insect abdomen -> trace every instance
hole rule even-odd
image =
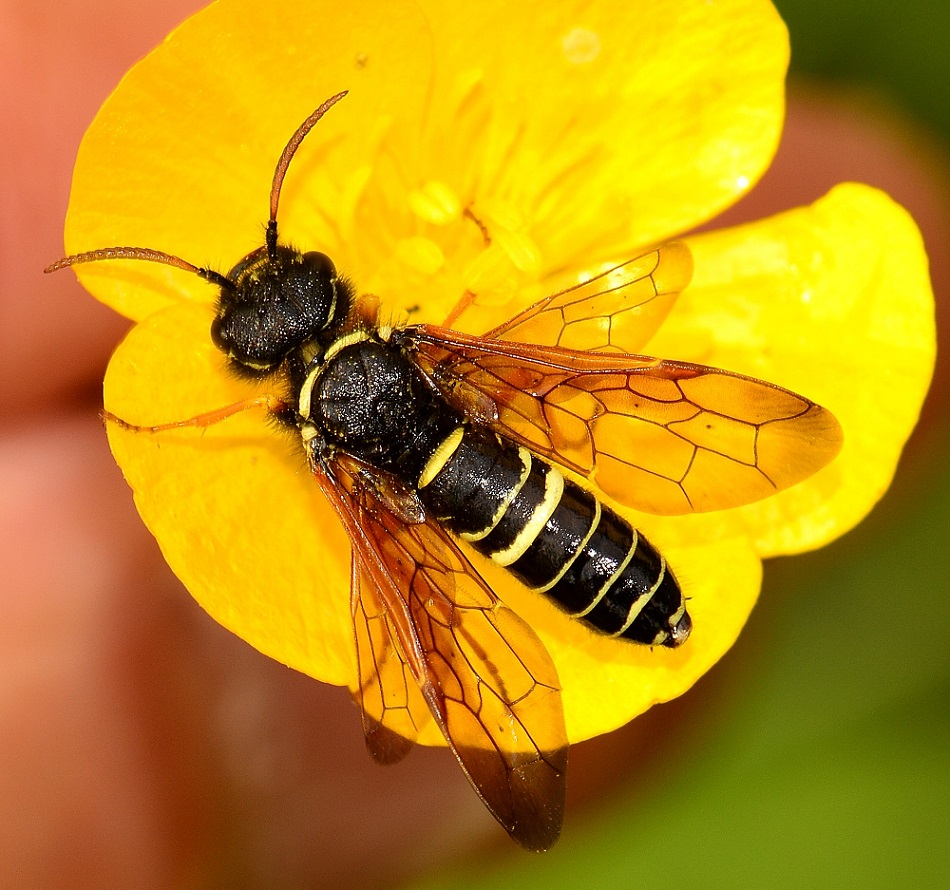
[[[603,634],[627,638],[638,643],[674,647],[685,641],[692,626],[678,585],[664,558],[628,522],[530,451],[477,428],[459,427],[433,456],[419,483],[419,494],[426,506],[446,528],[468,541],[475,549],[512,571],[525,585],[551,597],[560,607]]]

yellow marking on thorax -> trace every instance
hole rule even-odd
[[[417,485],[418,489],[422,489],[429,485],[445,466],[458,449],[463,439],[465,429],[460,425],[455,428],[441,443],[427,461],[419,477]]]
[[[300,355],[304,363],[308,365],[320,354],[320,348],[316,341],[310,340],[301,347]]]
[[[329,345],[323,356],[323,365],[328,362],[341,351],[345,348],[351,345],[368,340],[371,336],[371,332],[364,329],[358,329],[347,333],[338,338]]]
[[[311,415],[312,405],[312,394],[316,379],[319,375],[323,368],[323,363],[313,365],[309,370],[305,378],[301,387],[298,402],[298,412],[299,416],[309,420]]]
[[[533,542],[546,524],[560,502],[563,493],[564,479],[560,472],[552,465],[545,478],[545,492],[543,498],[526,524],[509,547],[501,551],[491,554],[491,559],[501,566],[509,566],[519,559]]]
[[[301,417],[309,419],[312,411],[312,393],[317,378],[323,370],[327,363],[331,359],[346,347],[370,339],[371,334],[368,330],[359,329],[343,335],[332,342],[325,352],[321,361],[313,364],[308,371],[301,387],[298,402],[298,412]]]

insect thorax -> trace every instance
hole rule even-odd
[[[449,432],[463,420],[433,389],[415,364],[395,341],[384,342],[374,331],[360,331],[343,337],[343,346],[331,345],[327,352],[330,357],[301,384],[302,394],[309,385],[309,421],[318,429],[325,441],[374,466],[391,471],[414,487],[425,460]]]

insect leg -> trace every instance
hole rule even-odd
[[[277,414],[285,410],[288,406],[284,400],[271,395],[264,395],[256,398],[242,400],[231,404],[187,419],[156,425],[141,425],[133,424],[106,410],[100,412],[103,420],[133,432],[154,433],[186,427],[207,428],[245,410],[262,407],[272,414]]]

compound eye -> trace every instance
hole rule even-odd
[[[271,320],[256,313],[246,305],[231,309],[225,314],[216,316],[211,325],[211,337],[214,344],[232,360],[232,367],[239,373],[254,377],[273,371],[280,363],[287,351],[286,331],[274,331]]]
[[[223,331],[223,324],[220,315],[217,315],[212,322],[210,333],[212,341],[216,348],[224,352],[228,352],[228,346]]]
[[[337,275],[336,269],[334,264],[328,255],[318,251],[310,251],[303,254],[302,259],[305,265],[310,269],[312,273],[330,280],[335,279]]]
[[[334,264],[326,254],[314,251],[299,256],[298,261],[286,268],[281,279],[281,306],[279,310],[285,324],[290,322],[290,315],[294,316],[291,326],[309,338],[315,336],[332,322],[336,312],[337,292],[337,274]]]

